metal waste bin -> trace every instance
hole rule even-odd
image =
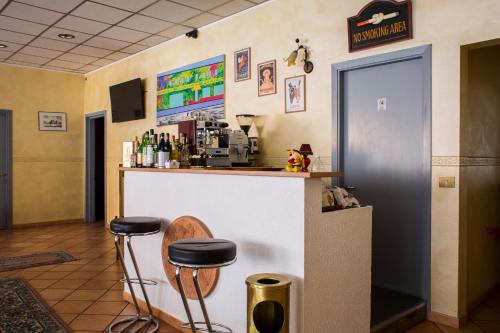
[[[290,291],[291,280],[285,276],[276,274],[266,273],[249,276],[246,280],[247,290],[247,333],[289,333]]]

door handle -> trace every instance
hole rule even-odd
[[[345,186],[345,189],[348,190],[356,190],[357,188],[353,186]]]

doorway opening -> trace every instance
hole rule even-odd
[[[12,112],[9,110],[0,110],[0,230],[9,229],[12,227]]]
[[[106,196],[106,174],[105,170],[106,162],[106,116],[104,111],[86,115],[85,119],[86,141],[86,148],[85,152],[86,156],[85,162],[86,166],[85,175],[85,223],[91,223],[98,222],[103,223],[106,216],[105,208]]]
[[[370,57],[348,61],[333,65],[333,132],[336,137],[332,149],[332,167],[344,172],[344,176],[337,185],[343,186],[355,196],[361,204],[373,206],[371,327],[373,332],[404,331],[425,320],[430,296],[430,271],[431,185],[431,46],[427,45]]]
[[[500,67],[497,62],[500,57],[500,39],[461,46],[461,77],[460,154],[463,161],[460,166],[460,248],[462,253],[460,262],[461,270],[461,294],[466,296],[459,304],[459,315],[465,316],[475,310],[481,311],[491,309],[492,300],[500,299],[500,146]],[[475,321],[474,314],[468,317]]]

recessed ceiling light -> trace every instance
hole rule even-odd
[[[67,33],[62,33],[57,35],[59,36],[57,37],[64,39],[74,39],[75,37],[74,35]]]
[[[0,48],[7,48],[8,46],[4,44],[0,44]]]

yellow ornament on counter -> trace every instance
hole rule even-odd
[[[305,167],[304,158],[303,156],[298,150],[294,149],[289,149],[288,152],[288,161],[285,170],[289,172],[299,172],[304,171]]]

